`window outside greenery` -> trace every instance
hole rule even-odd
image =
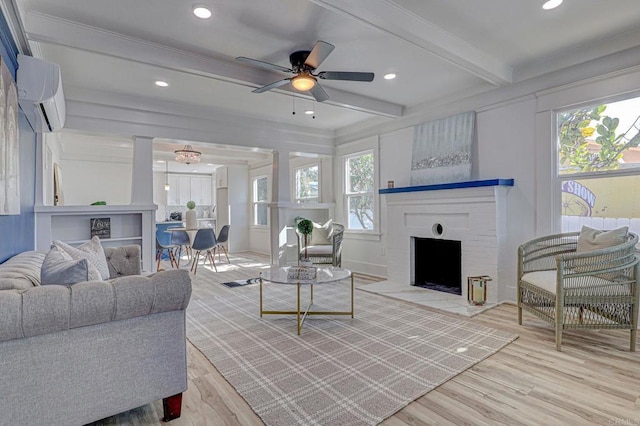
[[[558,132],[558,182],[561,188],[562,202],[561,201],[562,232],[579,230],[582,225],[605,229],[622,226],[633,218],[640,218],[640,205],[636,188],[640,187],[640,97],[606,104],[598,104],[570,111],[562,112],[557,114]]]
[[[267,198],[268,194],[267,177],[261,177],[254,179],[253,186],[254,217],[254,225],[261,225],[266,226],[268,221],[268,211]]]
[[[374,224],[375,215],[374,206],[374,159],[373,152],[369,152],[345,158],[345,192],[347,212],[347,229],[354,230],[374,230]]]
[[[299,168],[295,170],[295,201],[298,203],[318,202],[319,186],[319,180],[318,165]]]

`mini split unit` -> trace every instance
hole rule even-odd
[[[19,103],[34,131],[39,132],[52,132],[63,128],[66,115],[66,110],[59,65],[51,63],[32,57],[18,54],[18,63],[17,80],[19,99]]]

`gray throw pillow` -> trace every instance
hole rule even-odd
[[[85,281],[102,280],[101,275],[94,266],[89,263],[87,259],[74,260],[66,253],[54,245],[44,258],[41,270],[41,285],[55,284],[60,285],[70,285]]]
[[[628,232],[628,227],[623,227],[608,231],[597,230],[586,226],[583,226],[577,241],[577,247],[576,252],[580,253],[612,247],[624,243]]]
[[[72,259],[77,260],[85,259],[98,270],[102,279],[106,280],[110,278],[109,268],[103,248],[98,237],[94,236],[92,239],[76,248],[68,244],[58,240],[53,241],[53,245],[70,255]]]

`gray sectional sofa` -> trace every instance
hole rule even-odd
[[[71,286],[40,285],[40,268],[46,253],[33,251],[19,254],[0,265],[0,424],[15,425],[83,425],[163,398],[165,420],[180,416],[181,396],[187,387],[185,312],[191,293],[191,279],[186,270],[171,270],[148,276],[140,275],[140,246],[127,246],[118,248],[105,248],[111,280],[78,283]]]

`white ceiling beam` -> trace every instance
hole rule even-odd
[[[405,9],[390,0],[309,0],[312,2],[327,9],[358,21],[385,33],[392,35],[427,51],[497,86],[507,85],[513,82],[513,69],[507,64],[479,49],[412,12]]]
[[[84,50],[169,69],[243,85],[250,87],[259,87],[282,78],[282,74],[254,68],[242,64],[231,58],[217,58],[196,54],[89,26],[29,11],[26,17],[25,24],[27,40],[37,43],[46,43]],[[369,113],[390,117],[402,116],[403,106],[337,90],[331,90],[331,99],[328,103]]]

